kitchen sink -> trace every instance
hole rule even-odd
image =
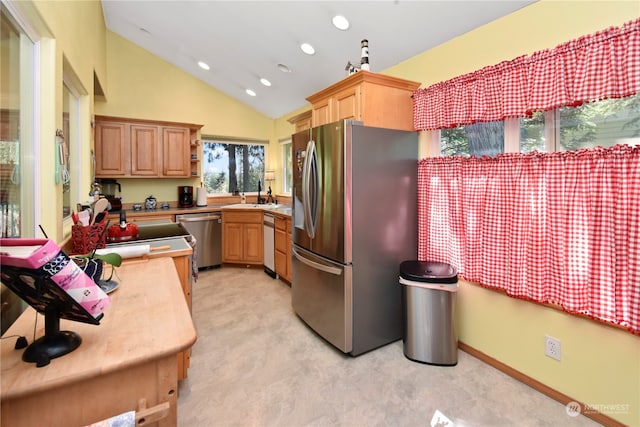
[[[236,208],[236,209],[240,208],[244,209],[253,208],[264,208],[268,206],[269,205],[261,204],[254,204],[244,203],[246,204],[238,203],[240,204],[236,204],[226,205],[222,207],[225,208]]]

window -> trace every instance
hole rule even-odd
[[[0,237],[29,237],[34,235],[38,198],[38,189],[35,185],[36,158],[29,153],[37,152],[33,131],[34,109],[36,95],[33,90],[37,50],[36,46],[2,3],[1,7],[0,26],[2,33],[0,40],[0,64],[2,64],[2,81],[0,85],[0,98],[2,102],[0,115]]]
[[[291,170],[292,162],[292,144],[291,140],[281,143],[282,152],[283,178],[283,192],[289,194],[292,192],[292,168]]]
[[[39,186],[35,185],[38,158],[31,153],[38,152],[34,136],[34,106],[37,100],[37,93],[34,94],[37,46],[25,33],[7,9],[4,1],[0,6],[0,26],[2,33],[0,40],[0,61],[1,67],[0,98],[2,102],[0,108],[0,237],[30,237],[34,236],[37,211],[39,211]],[[2,284],[0,288],[0,300],[2,304],[0,323],[0,333],[4,334],[25,309],[28,305]]]
[[[238,192],[257,192],[260,184],[264,192],[265,154],[265,147],[267,142],[252,143],[247,141],[239,141],[203,136],[203,182],[209,194],[226,194]]]
[[[519,118],[519,142],[520,152],[527,153],[534,151],[544,152],[547,151],[547,140],[545,132],[545,113],[541,112],[536,112],[529,118]]]
[[[440,146],[442,155],[463,155],[468,156],[472,155],[477,156],[488,155],[490,156],[498,154],[504,151],[504,126],[503,122],[487,122],[485,123],[477,123],[469,125],[459,126],[455,128],[441,130]]]
[[[531,117],[516,119],[507,119],[503,122],[477,123],[440,131],[440,153],[445,156],[458,155],[470,156],[495,155],[502,152],[517,151],[528,153],[534,151],[545,152],[574,150],[599,146],[607,148],[619,144],[636,145],[640,144],[640,94],[626,98],[601,100],[574,107],[563,107],[554,111],[533,113]],[[513,122],[518,128],[518,132],[512,134],[505,130]]]
[[[636,145],[640,144],[640,95],[636,94],[635,96],[619,99],[609,99],[585,104],[578,107],[562,107],[557,112],[557,118],[559,125],[559,139],[557,147],[558,152],[598,146],[609,147],[619,144]]]

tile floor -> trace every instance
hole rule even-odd
[[[193,348],[189,376],[179,386],[178,419],[180,427],[229,426],[431,426],[440,416],[441,426],[593,426],[600,425],[583,416],[569,417],[564,406],[461,351],[456,367],[437,367],[410,361],[404,357],[401,340],[355,358],[342,354],[320,338],[297,317],[291,307],[289,287],[281,281],[272,279],[259,269],[226,268],[202,271],[193,288],[193,315],[199,339]]]

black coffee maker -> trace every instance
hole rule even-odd
[[[185,208],[189,208],[194,206],[193,198],[193,186],[178,186],[178,207]]]
[[[110,204],[109,212],[119,211],[122,209],[122,205],[121,186],[115,179],[111,179],[103,178],[98,181],[102,190],[100,195],[106,198]]]

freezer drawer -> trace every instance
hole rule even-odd
[[[351,266],[339,264],[317,256],[295,245],[292,250],[292,267],[294,280],[291,287],[293,309],[304,322],[333,345],[345,353],[350,353],[352,349],[352,270]]]

